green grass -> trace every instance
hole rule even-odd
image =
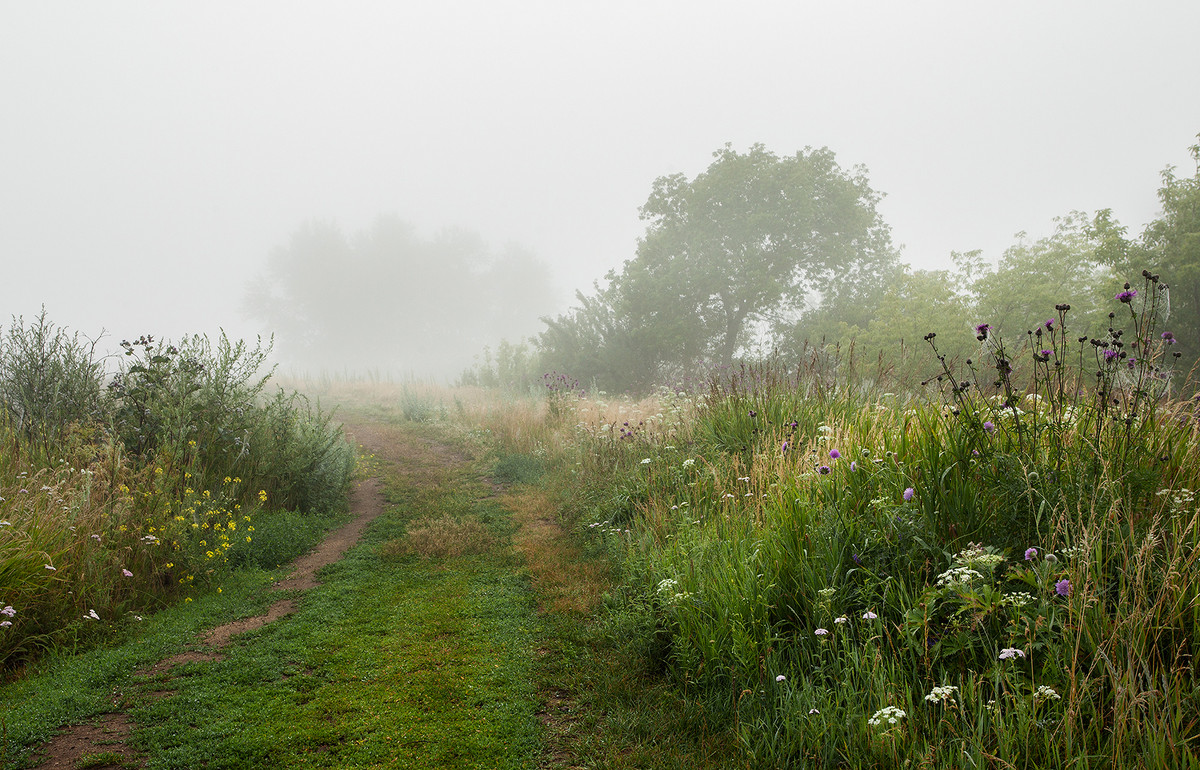
[[[527,581],[504,543],[487,554],[444,560],[380,558],[381,545],[402,536],[411,519],[441,513],[482,518],[493,532],[504,532],[503,513],[492,502],[476,507],[478,479],[470,466],[454,472],[433,465],[416,480],[392,476],[386,493],[392,504],[344,559],[321,572],[322,585],[297,596],[297,612],[235,639],[214,662],[189,662],[147,679],[133,673],[183,649],[205,629],[234,618],[257,614],[283,595],[267,591],[274,574],[247,567],[234,572],[221,591],[159,612],[114,638],[110,646],[74,656],[66,650],[1,692],[5,767],[27,766],[30,752],[60,727],[111,711],[111,692],[120,691],[136,728],[129,743],[145,755],[149,768],[404,767],[530,767],[541,747],[533,666],[541,626]],[[310,536],[308,522],[280,529]],[[433,428],[413,426],[423,437]]]
[[[339,767],[526,767],[539,746],[530,669],[537,623],[524,582],[485,560],[471,559],[437,567],[421,563],[392,566],[375,558],[370,541],[325,574],[327,584],[304,595],[299,612],[240,639],[220,662],[193,665],[172,683],[177,695],[140,706],[131,713],[139,728],[136,745],[152,758],[149,767],[195,767],[205,758],[210,768]],[[369,540],[374,541],[389,528],[385,523]]]

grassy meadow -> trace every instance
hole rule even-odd
[[[1067,305],[1016,342],[981,323],[970,359],[942,357],[934,334],[926,357],[891,379],[834,355],[814,354],[796,366],[748,365],[718,373],[703,387],[661,389],[642,399],[597,392],[555,372],[533,393],[376,380],[303,382],[300,389],[427,450],[452,448],[458,460],[422,465],[429,478],[387,480],[388,511],[288,622],[261,631],[184,686],[195,698],[137,705],[141,743],[163,767],[203,750],[177,730],[198,703],[224,703],[230,766],[281,761],[348,767],[407,756],[420,767],[431,758],[379,731],[418,700],[440,746],[469,762],[550,767],[814,767],[1178,768],[1199,766],[1200,694],[1195,657],[1199,623],[1200,402],[1184,392],[1151,276],[1115,298],[1111,329],[1103,338],[1076,337]],[[261,350],[223,341],[131,342],[121,375],[106,384],[86,348],[42,321],[9,331],[0,352],[5,421],[0,428],[0,655],[10,680],[34,660],[129,637],[128,628],[199,622],[179,608],[259,603],[253,567],[273,567],[308,547],[342,500],[354,457],[326,414],[288,391],[266,394]],[[454,748],[461,703],[510,703],[502,723],[473,725],[478,742]],[[19,354],[28,348],[58,367],[60,386],[38,390]],[[469,683],[491,669],[497,696],[453,690],[454,705],[439,701],[450,675]],[[236,708],[241,697],[274,708],[273,727]],[[27,720],[43,731],[59,723],[53,714]],[[342,732],[318,736],[333,711]],[[329,752],[353,732],[356,748]]]

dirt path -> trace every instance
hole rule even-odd
[[[67,726],[40,751],[41,762],[35,766],[37,770],[73,770],[82,758],[104,755],[111,760],[106,764],[90,765],[96,768],[141,766],[145,764],[125,742],[134,727],[124,712],[127,704],[125,694],[116,690],[112,694],[113,711],[85,724]],[[306,590],[320,585],[314,576],[322,568],[338,561],[356,544],[369,524],[384,511],[385,503],[381,483],[376,477],[355,482],[350,492],[351,521],[327,535],[317,547],[295,561],[289,575],[276,583],[272,590]],[[144,681],[155,677],[183,663],[199,661],[216,661],[222,658],[221,650],[237,635],[266,625],[293,612],[297,606],[293,599],[281,599],[271,605],[265,613],[224,624],[210,630],[198,640],[199,649],[174,655],[134,674],[135,679]],[[349,439],[358,441],[365,451],[382,456],[389,462],[428,458],[435,462],[461,462],[462,458],[440,446],[406,448],[390,440],[376,427],[362,426],[347,430]],[[168,697],[173,694],[168,683],[152,697]]]

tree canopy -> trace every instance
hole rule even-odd
[[[712,164],[692,180],[679,173],[657,179],[640,214],[648,224],[634,258],[607,276],[608,286],[563,317],[551,321],[541,344],[549,353],[563,355],[579,343],[572,335],[603,328],[606,341],[619,341],[623,352],[604,350],[628,361],[617,365],[638,367],[638,372],[625,371],[623,380],[640,383],[661,375],[690,371],[703,364],[729,365],[770,322],[796,315],[824,301],[853,299],[878,291],[897,264],[889,230],[875,208],[881,196],[870,187],[863,168],[844,170],[828,148],[804,150],[781,158],[758,143],[742,154],[728,145],[715,152]],[[585,376],[602,375],[606,367],[598,362]]]

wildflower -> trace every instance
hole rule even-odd
[[[1161,334],[1161,338],[1167,345],[1175,344],[1176,339],[1172,332],[1167,331]]]
[[[1036,702],[1046,700],[1060,700],[1061,696],[1052,688],[1043,685],[1038,687],[1036,691],[1033,694],[1033,700]]]
[[[1060,596],[1069,596],[1071,588],[1069,579],[1063,579],[1055,584],[1055,592]]]
[[[695,458],[686,458],[682,463],[682,467],[687,468],[691,467],[695,465]]]
[[[56,571],[55,567],[49,564],[44,564],[44,568],[49,571]]]
[[[862,617],[865,620],[872,620],[878,618],[877,614],[869,610],[863,614]]]
[[[994,432],[995,428],[995,424],[990,421],[985,421],[982,426],[985,431],[989,433]]]
[[[947,587],[957,585],[966,585],[977,579],[982,579],[984,576],[976,570],[965,566],[958,566],[950,569],[942,573],[937,579],[935,585],[939,587]]]
[[[848,623],[848,617],[844,616],[840,616],[834,620],[834,624],[843,624]]]
[[[950,685],[934,686],[930,693],[925,696],[925,700],[933,703],[949,701],[954,695],[958,688],[957,686]]]
[[[1031,547],[1026,550],[1024,555],[1025,561],[1030,561],[1036,558],[1038,554],[1037,548]]]
[[[0,627],[11,627],[13,622],[5,620],[7,621],[4,621],[0,622]]]
[[[96,620],[100,620],[99,616],[94,609],[89,609],[88,614],[84,616],[84,619]]]
[[[1048,330],[1052,330],[1056,319],[1049,319],[1044,322],[1043,326]]]
[[[1014,659],[1018,657],[1023,658],[1027,657],[1024,651],[1018,648],[1003,648],[999,654],[998,659],[1001,660]]]
[[[808,712],[809,715],[818,714],[820,713],[818,709],[814,708],[810,708]]]
[[[836,449],[832,449],[828,452],[831,459],[837,459],[841,457],[840,452]]]
[[[1119,357],[1119,353],[1115,350],[1110,349],[1106,349],[1102,352],[1106,361],[1111,361]]]
[[[11,522],[10,522],[6,520],[0,520],[0,526],[12,526]],[[0,498],[0,501],[3,501],[4,498]]]
[[[916,491],[911,487],[909,487],[904,490],[903,497],[904,501],[911,501]]]
[[[9,617],[15,617],[16,611],[11,605],[7,605],[2,609],[0,609],[0,613]]]
[[[640,463],[644,465],[652,463],[651,458],[645,458],[640,461]]]
[[[828,635],[829,633],[828,629],[824,628],[817,628],[814,633],[817,636],[821,636]]]
[[[906,712],[894,706],[886,706],[875,713],[868,721],[869,725],[876,726],[886,723],[893,725],[897,724],[899,720],[906,716]]]
[[[826,465],[820,465],[817,469],[820,474],[823,475],[829,474],[831,472],[831,468]]]
[[[855,472],[857,469],[857,462],[852,460],[850,464],[850,468],[851,472]]]
[[[781,674],[776,676],[775,681],[778,682],[782,682],[786,681],[786,676]]]
[[[1034,602],[1034,597],[1027,592],[1015,592],[1004,597],[1004,601],[1010,605],[1016,607],[1022,607]]]
[[[989,323],[982,323],[974,327],[977,335],[977,339],[981,341],[985,339],[991,327]]]
[[[265,490],[259,490],[258,496],[261,502],[266,502],[267,498],[267,494]]]
[[[123,568],[121,571],[123,576],[128,578],[133,576],[133,573],[127,569]]]
[[[785,440],[782,443],[781,447],[781,451],[786,454],[789,448],[789,442]]]
[[[1127,289],[1115,295],[1115,299],[1124,304],[1129,304],[1133,298],[1137,296],[1137,290],[1133,289]]]

